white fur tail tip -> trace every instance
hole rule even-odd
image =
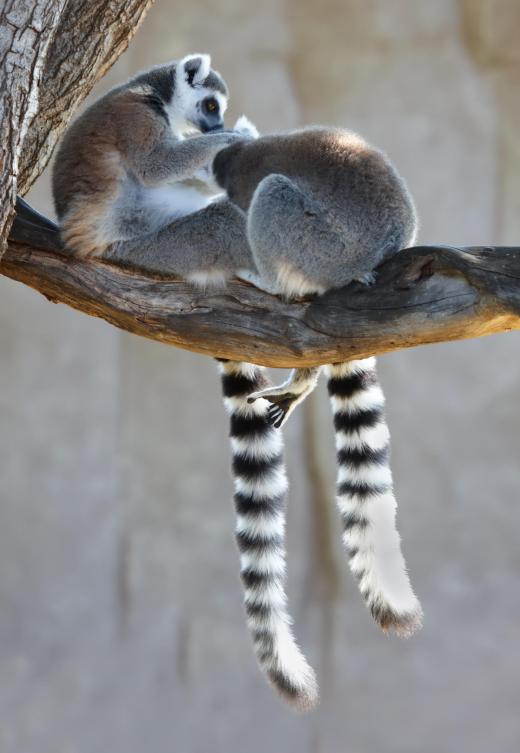
[[[245,135],[255,139],[259,137],[259,133],[256,127],[245,115],[241,115],[237,120],[234,126],[233,130],[237,132]]]
[[[309,665],[297,644],[290,628],[286,621],[271,625],[271,629],[257,631],[253,631],[256,653],[260,664],[271,684],[283,699],[296,711],[308,711],[313,709],[318,701],[318,687],[314,671]]]
[[[399,638],[406,638],[410,637],[418,630],[422,628],[423,620],[423,613],[419,603],[417,603],[417,607],[413,610],[400,613],[387,607],[380,609],[373,607],[371,611],[374,617],[385,633],[394,632]]]
[[[314,670],[311,668],[295,643],[291,641],[292,645],[286,645],[283,649],[283,654],[279,653],[274,665],[266,668],[266,674],[271,684],[285,702],[289,704],[295,711],[302,712],[311,711],[316,707],[319,697],[319,690]]]

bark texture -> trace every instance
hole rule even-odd
[[[58,139],[76,108],[88,94],[93,86],[125,49],[153,0],[7,0],[0,12],[0,257],[5,247],[5,242],[12,220],[16,193],[24,194],[45,168]]]
[[[15,195],[19,189],[18,177],[22,148],[31,121],[38,111],[38,95],[46,55],[67,0],[7,0],[0,10],[0,257],[14,214]]]
[[[65,303],[88,314],[97,316],[129,332],[212,356],[248,361],[272,367],[307,366],[363,357],[434,342],[471,338],[520,328],[520,247],[416,247],[402,252],[379,267],[377,283],[369,287],[356,283],[313,299],[288,303],[237,280],[220,292],[200,291],[178,279],[164,278],[94,260],[80,261],[60,252],[58,232],[52,222],[36,216],[30,209],[21,207],[6,255],[0,264],[0,273],[33,287],[53,301]]]

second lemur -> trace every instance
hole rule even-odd
[[[356,281],[371,283],[375,269],[383,260],[414,242],[417,226],[416,212],[408,188],[386,156],[353,133],[338,129],[315,127],[229,146],[217,155],[212,166],[216,183],[226,191],[228,198],[247,214],[247,237],[256,272],[243,275],[259,287],[289,298],[324,291]],[[342,521],[350,567],[371,613],[383,629],[394,629],[399,635],[410,635],[421,623],[421,607],[410,585],[395,523],[396,504],[389,461],[389,434],[384,414],[384,397],[375,372],[375,358],[329,365],[328,387],[334,414],[338,467],[337,502]],[[296,369],[285,385],[257,390],[247,398],[252,405],[261,397],[272,403],[269,415],[274,426],[280,426],[295,406],[315,387],[320,369]]]

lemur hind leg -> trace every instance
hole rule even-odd
[[[377,378],[375,357],[329,366],[328,386],[334,417],[338,468],[337,503],[343,526],[343,541],[348,553],[350,570],[358,581],[360,591],[373,617],[384,631],[393,630],[400,636],[408,636],[421,626],[422,610],[410,584],[395,522],[396,505],[389,462],[389,433],[384,414],[384,396]]]
[[[275,291],[289,299],[313,293],[319,293],[358,278],[372,281],[372,275],[367,273],[371,260],[365,260],[362,269],[348,247],[355,247],[354,239],[349,237],[348,228],[343,228],[323,206],[315,195],[303,191],[284,175],[272,174],[261,181],[254,194],[248,214],[247,231],[253,257],[260,279],[260,286],[270,292]],[[294,369],[285,384],[254,393],[249,399],[261,397],[272,403],[268,414],[274,426],[279,427],[285,423],[297,405],[303,401],[316,386],[320,368]]]
[[[245,215],[240,209],[227,200],[221,200],[210,204],[206,207],[171,223],[156,233],[129,241],[121,241],[113,244],[104,255],[105,259],[156,273],[178,275],[193,283],[203,285],[222,284],[233,275],[238,268],[255,271],[247,240]]]
[[[321,367],[292,369],[286,382],[278,386],[265,388],[252,393],[247,402],[252,403],[261,397],[270,403],[267,413],[268,421],[277,429],[284,425],[293,411],[316,387],[321,369]]]
[[[284,175],[270,174],[259,183],[252,198],[247,217],[247,232],[254,261],[261,279],[287,298],[294,298],[314,293],[322,293],[329,289],[347,284],[356,279],[362,279],[377,266],[377,250],[371,253],[369,239],[361,244],[359,237],[359,228],[329,208],[330,201],[329,197],[320,197],[317,191],[303,190]]]

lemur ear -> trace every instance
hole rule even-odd
[[[210,54],[192,54],[187,56],[181,61],[181,65],[185,73],[185,78],[189,85],[193,87],[197,84],[201,84],[207,77],[210,71],[211,59]]]

